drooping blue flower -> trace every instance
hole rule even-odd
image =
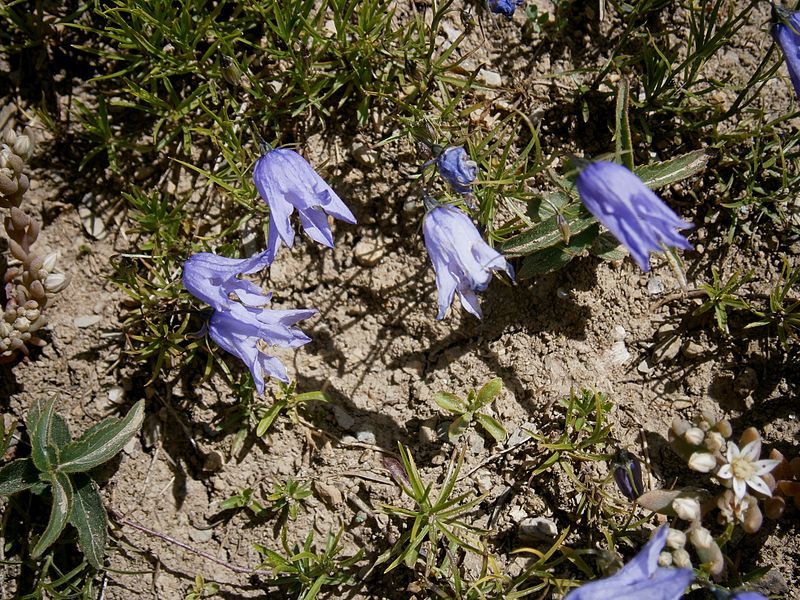
[[[185,288],[194,296],[210,305],[217,310],[227,310],[231,303],[231,296],[235,294],[243,303],[256,303],[264,298],[262,290],[250,281],[238,278],[237,275],[254,273],[267,267],[272,263],[274,256],[269,249],[246,259],[234,259],[207,252],[197,253],[189,257],[184,264],[182,281]]]
[[[629,251],[635,261],[644,272],[650,271],[649,253],[662,251],[661,244],[692,250],[691,244],[676,231],[694,226],[682,220],[652,191],[635,175],[622,165],[606,161],[597,161],[586,166],[579,174],[576,185],[584,205]]]
[[[503,14],[506,18],[511,19],[517,7],[524,4],[526,0],[488,0],[488,6],[492,13]]]
[[[294,241],[294,230],[290,222],[291,214],[297,209],[303,229],[310,238],[328,247],[333,247],[333,237],[328,223],[327,214],[351,224],[356,224],[355,216],[327,183],[319,176],[302,156],[289,149],[282,148],[270,150],[258,159],[254,168],[254,181],[260,195],[270,207],[268,250],[275,256],[281,244],[291,247]]]
[[[666,568],[658,567],[658,557],[666,542],[669,527],[661,526],[637,555],[613,575],[607,578],[587,583],[567,594],[564,600],[678,600],[690,582],[695,578],[692,569]]]
[[[483,240],[475,226],[466,214],[453,206],[439,205],[428,211],[423,220],[423,231],[425,243],[434,268],[438,293],[439,314],[436,319],[443,319],[457,292],[464,308],[480,319],[482,314],[476,292],[485,290],[490,282],[493,271],[503,270],[513,279],[513,269],[502,255],[491,247]]]
[[[796,93],[800,98],[800,12],[792,12],[782,7],[773,4],[772,10],[773,22],[771,33],[773,37],[780,46],[784,55],[790,78]]]
[[[182,280],[185,288],[194,296],[211,305],[214,310],[209,322],[208,330],[212,339],[225,350],[242,360],[250,370],[259,393],[263,393],[266,374],[288,383],[287,371],[278,359],[265,353],[268,346],[297,347],[309,342],[310,338],[294,326],[298,321],[311,317],[317,312],[313,309],[291,310],[273,310],[266,308],[271,299],[271,293],[264,294],[260,287],[245,279],[240,279],[238,275],[256,272],[271,263],[273,256],[269,249],[248,259],[231,259],[211,253],[197,253],[185,261]]]
[[[471,160],[464,147],[446,147],[436,159],[436,164],[439,170],[441,177],[451,185],[456,192],[463,194],[471,193],[471,184],[476,180],[478,171],[478,166],[476,162]]]

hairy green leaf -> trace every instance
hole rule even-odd
[[[455,443],[468,427],[473,417],[472,413],[468,412],[457,417],[451,424],[448,429],[448,436],[451,443]]]
[[[599,227],[596,222],[590,224],[590,227],[571,237],[568,246],[562,241],[555,245],[532,254],[526,257],[518,273],[518,279],[524,279],[558,270],[567,264],[574,258],[589,247],[597,236],[599,231]]]
[[[89,476],[80,474],[75,476],[75,493],[71,511],[69,517],[69,522],[77,529],[79,545],[86,559],[97,569],[102,568],[107,538],[107,517],[100,494],[95,483]]]
[[[68,426],[64,418],[57,413],[54,413],[49,442],[51,447],[57,451],[62,450],[72,439]]]
[[[30,458],[23,458],[12,461],[0,468],[0,495],[9,495],[32,487],[39,479],[39,472]]]
[[[116,455],[138,431],[144,418],[144,401],[140,400],[131,409],[123,419],[110,419],[92,428],[79,438],[66,446],[62,452],[58,467],[59,471],[65,473],[71,473],[84,472],[105,463]]]
[[[482,407],[492,402],[501,391],[503,386],[501,378],[495,378],[483,385],[478,393],[476,403],[476,408]]]
[[[535,225],[527,231],[509,240],[502,245],[501,249],[506,257],[513,257],[527,255],[556,245],[564,241],[558,225],[557,216],[554,215]],[[572,236],[575,236],[597,223],[594,217],[583,212],[575,217],[564,216]]]
[[[672,184],[690,177],[699,173],[705,169],[709,156],[704,150],[696,150],[669,160],[636,168],[634,172],[648,187],[655,190]]]
[[[54,411],[55,399],[51,399],[42,406],[37,402],[34,415],[28,422],[31,445],[31,457],[38,471],[46,472],[50,471],[56,459],[55,448],[52,442],[54,422],[57,418]]]
[[[63,473],[56,472],[51,474],[52,506],[48,525],[31,552],[33,558],[39,557],[60,535],[66,524],[72,508],[74,493],[69,476]]]
[[[501,423],[492,417],[488,415],[480,413],[476,413],[475,418],[488,433],[498,442],[504,442],[508,436],[508,433]]]
[[[462,414],[468,410],[468,407],[464,399],[450,392],[439,392],[434,395],[434,400],[437,405],[446,410],[455,414]]]

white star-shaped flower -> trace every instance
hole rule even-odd
[[[781,461],[768,459],[759,460],[761,449],[761,440],[757,439],[748,443],[740,450],[735,443],[729,441],[726,455],[727,463],[721,466],[716,474],[719,478],[732,481],[733,490],[737,499],[741,500],[745,497],[747,486],[760,493],[771,497],[771,491],[762,477],[774,469]]]

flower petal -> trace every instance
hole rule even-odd
[[[773,497],[771,491],[766,483],[762,478],[757,476],[754,476],[746,481],[746,484],[756,491],[760,493],[769,497]]]

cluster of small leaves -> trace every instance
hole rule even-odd
[[[309,532],[302,546],[289,546],[284,528],[281,535],[283,554],[256,543],[255,548],[263,557],[263,561],[258,568],[271,570],[275,576],[263,582],[266,586],[280,588],[283,597],[299,600],[314,600],[323,589],[340,586],[353,586],[355,582],[352,568],[362,559],[363,551],[359,550],[354,556],[340,557],[343,551],[340,543],[342,532],[328,534],[324,548],[316,549],[313,530]]]
[[[312,495],[311,487],[289,476],[286,481],[274,483],[272,491],[266,498],[269,506],[265,505],[253,498],[253,488],[246,488],[220,503],[220,509],[225,510],[232,510],[243,509],[252,513],[254,517],[259,518],[272,514],[277,514],[280,521],[287,518],[292,521],[297,520],[298,512],[305,500]]]
[[[140,429],[144,414],[144,403],[140,400],[123,419],[109,418],[94,425],[78,438],[73,440],[65,420],[55,412],[55,398],[46,402],[38,401],[28,412],[26,422],[31,444],[31,457],[14,460],[0,468],[0,495],[10,495],[27,490],[40,495],[48,492],[52,499],[50,517],[46,528],[38,538],[31,551],[31,558],[38,558],[57,540],[68,523],[77,529],[79,545],[87,561],[97,569],[102,567],[107,535],[107,518],[98,489],[88,472],[112,459]]]
[[[440,490],[434,495],[432,484],[423,481],[413,457],[407,448],[401,444],[398,449],[402,465],[389,465],[392,476],[403,492],[413,503],[413,509],[384,504],[381,509],[388,515],[398,517],[406,521],[405,529],[395,544],[377,559],[376,566],[388,562],[386,573],[402,564],[411,569],[415,569],[419,560],[423,564],[426,578],[444,575],[457,566],[452,554],[456,550],[471,552],[480,556],[483,552],[480,536],[487,532],[469,523],[469,515],[484,498],[469,492],[453,495],[463,461],[463,450],[451,462]]]
[[[326,403],[330,400],[323,391],[296,393],[296,381],[286,384],[277,381],[277,387],[272,393],[272,403],[267,403],[257,398],[250,374],[245,374],[236,381],[231,377],[231,385],[238,403],[227,410],[219,426],[220,431],[234,431],[230,452],[231,456],[239,456],[245,449],[245,444],[249,436],[263,437],[268,434],[273,425],[281,415],[287,415],[292,424],[301,424],[303,411],[315,402]],[[223,372],[230,374],[224,365]]]
[[[744,326],[745,330],[765,328],[769,334],[776,333],[782,345],[787,348],[792,341],[797,341],[800,330],[800,264],[794,266],[788,257],[784,257],[781,273],[766,300],[755,295],[742,292],[741,289],[753,280],[753,272],[743,274],[736,271],[724,282],[716,268],[712,267],[712,282],[700,284],[700,288],[708,298],[692,313],[697,316],[713,310],[717,326],[723,333],[728,333],[729,310],[742,313],[749,322]]]
[[[442,408],[458,416],[448,428],[448,435],[451,442],[455,443],[469,427],[473,420],[477,421],[485,431],[491,435],[496,441],[501,443],[505,441],[508,435],[502,424],[489,414],[480,411],[491,404],[502,390],[502,382],[501,378],[495,378],[484,385],[477,394],[474,390],[470,390],[466,399],[449,392],[440,392],[434,395],[434,401]]]

